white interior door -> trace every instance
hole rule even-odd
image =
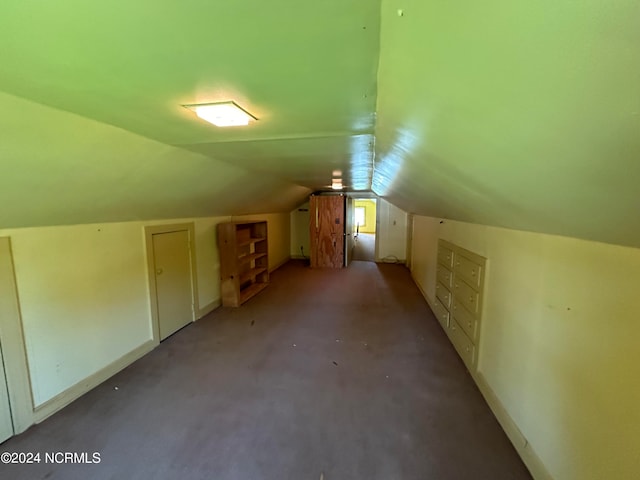
[[[25,344],[22,331],[17,288],[15,280],[11,243],[9,237],[0,237],[0,441],[6,440],[9,436],[23,432],[33,423],[33,407],[28,368],[26,360]]]
[[[160,340],[163,340],[178,330],[194,320],[192,283],[189,234],[187,230],[153,234],[153,253],[155,272],[158,316]]]
[[[353,197],[346,197],[345,210],[345,266],[349,266],[353,255],[353,249],[355,245],[354,238],[354,217],[355,213]]]
[[[0,346],[0,443],[3,442],[9,438],[14,434],[8,391],[1,345]]]

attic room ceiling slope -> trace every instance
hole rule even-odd
[[[57,3],[14,0],[0,2],[0,91],[104,123],[167,144],[225,161],[252,167],[260,160],[260,172],[270,173],[308,188],[317,189],[330,182],[332,169],[343,170],[345,184],[351,184],[354,172],[365,190],[370,188],[373,143],[361,138],[371,139],[374,131],[380,2],[367,0],[307,2],[244,0],[229,2],[207,2],[196,0],[178,2],[136,1],[88,2],[72,0]],[[247,128],[218,129],[195,117],[180,105],[234,100],[260,119]],[[297,167],[301,145],[306,145],[302,164],[314,163],[314,170]],[[101,155],[108,156],[110,145],[103,145]]]
[[[8,95],[0,93],[0,206],[0,228],[24,227],[209,216],[272,212],[288,212],[309,194],[309,189],[279,179],[270,174],[257,175],[245,169],[174,147],[95,121]]]
[[[272,207],[286,212],[310,191],[328,187],[333,171],[341,171],[343,184],[357,190],[372,190],[409,212],[484,224],[640,247],[640,86],[640,1],[616,0],[463,3],[410,0],[304,2],[244,0],[229,2],[164,2],[115,0],[110,2],[7,0],[0,2],[0,88],[3,105],[0,155],[2,196],[11,206],[11,216],[28,224],[131,218],[146,218],[224,213],[252,213]],[[260,119],[248,128],[218,129],[196,118],[180,105],[234,100]],[[18,97],[23,98],[35,117],[26,119]],[[49,210],[57,203],[60,217]]]
[[[551,0],[532,2],[495,1],[458,3],[414,0],[383,0],[376,133],[376,162],[372,189],[409,212],[482,224],[562,235],[640,248],[640,3],[636,0],[586,0],[578,2]]]

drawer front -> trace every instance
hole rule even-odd
[[[436,299],[434,303],[434,313],[438,320],[441,325],[445,330],[449,328],[449,311],[442,305],[440,301]]]
[[[452,270],[453,266],[454,255],[452,250],[442,245],[440,245],[438,249],[438,263],[443,265]]]
[[[463,256],[459,254],[455,257],[455,270],[456,274],[463,278],[471,286],[476,289],[479,289],[481,285],[482,269],[483,267]]]
[[[478,320],[463,306],[458,298],[454,296],[452,303],[451,314],[455,319],[461,328],[462,328],[472,341],[477,341],[478,335]]]
[[[454,290],[456,298],[460,301],[461,304],[469,310],[469,312],[475,316],[479,314],[479,294],[472,288],[463,281],[457,278],[454,282]]]
[[[442,284],[438,281],[436,284],[436,296],[442,303],[447,310],[449,310],[451,306],[451,300],[452,296],[450,291]]]
[[[452,289],[453,283],[453,273],[448,269],[442,265],[437,265],[437,279],[447,287]]]
[[[454,319],[451,319],[450,324],[450,338],[456,350],[469,370],[472,370],[475,362],[475,346],[460,327]]]

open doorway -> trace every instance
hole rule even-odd
[[[354,235],[355,243],[353,256],[353,260],[375,262],[376,258],[375,252],[376,240],[376,224],[377,212],[376,214],[377,202],[375,198],[354,198]]]

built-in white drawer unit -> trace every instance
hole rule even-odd
[[[483,267],[472,260],[466,257],[462,254],[458,254],[455,259],[454,269],[459,278],[461,278],[474,288],[479,289]]]
[[[436,296],[433,307],[434,313],[469,370],[474,373],[477,363],[482,307],[486,259],[468,250],[441,239],[439,239],[436,272]]]
[[[447,288],[451,289],[453,286],[453,272],[444,266],[438,263],[437,268],[437,280],[444,284]]]
[[[474,367],[476,362],[475,355],[475,345],[467,336],[454,319],[451,319],[450,324],[450,338],[456,350],[463,360],[468,369],[470,370]]]
[[[438,255],[438,262],[446,267],[451,270],[453,269],[454,261],[454,251],[446,246],[439,244]]]
[[[472,314],[476,315],[479,310],[479,293],[470,286],[463,280],[455,278],[453,291],[457,300],[459,300]]]
[[[449,322],[450,314],[448,310],[444,307],[440,301],[436,298],[434,302],[434,313],[440,323],[445,330],[449,327]]]
[[[436,284],[436,298],[438,298],[449,311],[451,306],[452,298],[451,291],[445,287],[442,283],[438,282]]]
[[[451,315],[455,317],[458,323],[473,342],[477,342],[478,332],[478,319],[462,305],[458,299],[455,297],[452,303]]]

